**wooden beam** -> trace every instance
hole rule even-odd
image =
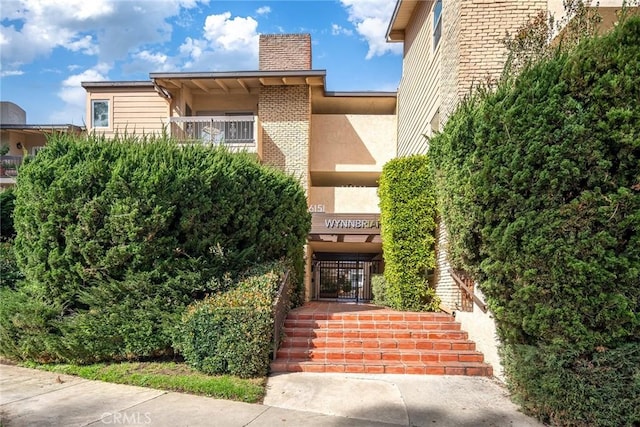
[[[214,82],[226,93],[230,92],[229,91],[228,85],[227,87],[225,83],[220,80],[216,79],[214,79]]]
[[[250,93],[250,90],[247,84],[241,79],[236,79],[237,83],[247,92],[245,93]]]
[[[194,79],[192,79],[191,82],[198,87],[207,93],[210,93],[210,88],[206,87],[203,83],[198,80]]]
[[[177,88],[182,88],[182,84],[180,82],[176,82],[173,80],[169,79],[165,81],[169,83],[172,85]]]

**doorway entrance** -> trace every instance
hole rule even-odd
[[[382,265],[381,254],[330,253],[317,253],[313,254],[312,274],[315,292],[315,299],[320,300],[347,301],[369,301],[373,299],[371,281],[373,275],[382,273]]]

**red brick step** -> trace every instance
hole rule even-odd
[[[492,367],[485,363],[483,355],[475,349],[475,345],[452,316],[442,313],[420,313],[400,312],[365,304],[344,304],[313,302],[290,312],[285,322],[283,341],[271,366],[271,372],[340,372],[455,375],[492,376]]]

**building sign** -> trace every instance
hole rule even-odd
[[[325,226],[329,229],[360,229],[364,228],[371,229],[379,229],[380,225],[378,220],[358,219],[334,219],[328,218],[324,220]]]
[[[379,214],[341,214],[319,213],[312,213],[312,225],[310,234],[365,234],[369,235],[376,234],[380,234],[380,223]]]

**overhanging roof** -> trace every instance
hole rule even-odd
[[[81,132],[85,129],[82,127],[70,124],[0,124],[0,130],[11,130],[26,133],[42,133],[65,132]]]
[[[170,90],[180,89],[186,87],[196,91],[203,91],[208,94],[223,93],[251,93],[261,86],[277,86],[300,85],[320,86],[324,87],[326,74],[326,70],[285,70],[281,71],[243,71],[221,72],[185,72],[163,73],[149,73],[154,84]]]
[[[398,92],[376,91],[325,91],[325,96],[330,97],[389,97],[396,98]]]
[[[395,8],[390,22],[387,29],[386,36],[386,40],[389,42],[399,42],[404,41],[405,34],[405,30],[410,20],[414,10],[420,1],[427,1],[425,0],[397,0]]]
[[[115,88],[122,87],[120,88],[141,87],[147,87],[152,88],[154,84],[150,81],[96,81],[92,82],[81,82],[81,86],[85,88]]]

